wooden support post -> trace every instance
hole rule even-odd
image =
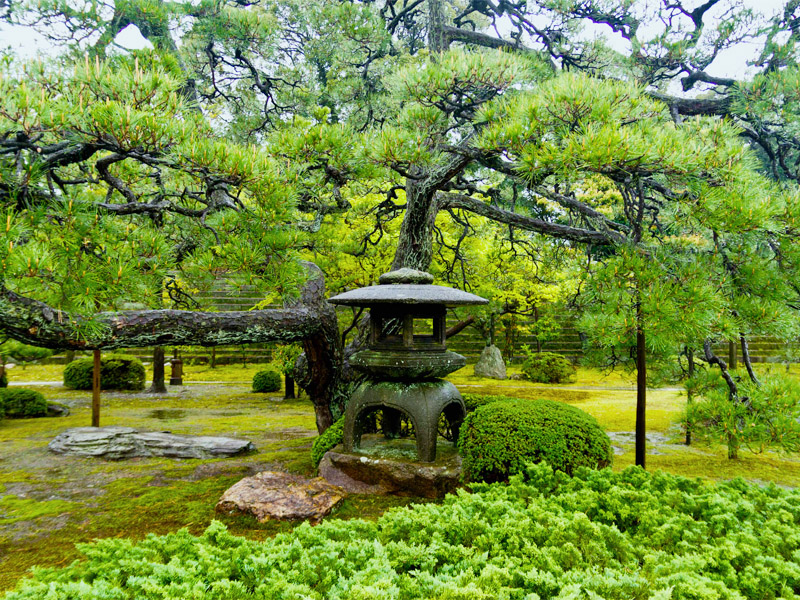
[[[92,402],[92,427],[100,427],[100,381],[101,359],[101,350],[93,350],[93,356],[94,360],[93,371]]]

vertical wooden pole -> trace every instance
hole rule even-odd
[[[100,381],[101,359],[101,352],[97,349],[93,351],[94,365],[93,364],[92,408],[92,427],[100,427]]]

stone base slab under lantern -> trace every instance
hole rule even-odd
[[[325,454],[319,466],[319,473],[325,480],[352,493],[389,494],[438,498],[453,491],[459,486],[461,477],[461,460],[453,447],[442,444],[436,462],[421,464],[413,458],[403,458],[401,453],[396,457],[382,456],[359,453],[345,452],[341,445]],[[409,446],[411,457],[414,452],[413,446]]]

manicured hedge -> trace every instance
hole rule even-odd
[[[467,481],[502,481],[524,469],[527,462],[547,462],[557,469],[570,474],[578,467],[602,468],[610,464],[612,456],[609,438],[593,417],[579,409],[560,402],[544,400],[503,399],[480,406],[464,420],[458,442],[464,476]]]
[[[273,369],[268,369],[257,372],[254,376],[252,382],[252,388],[254,392],[275,392],[281,390],[281,374],[277,371]]]
[[[33,578],[9,593],[5,600],[129,599],[258,600],[410,600],[414,599],[465,600],[605,599],[610,600],[757,600],[795,597],[800,591],[800,491],[748,484],[741,480],[716,485],[631,467],[620,473],[579,469],[572,478],[543,464],[528,467],[508,484],[475,484],[475,492],[449,496],[440,504],[424,504],[390,511],[375,521],[329,519],[314,528],[306,524],[261,542],[231,535],[221,523],[213,523],[200,538],[183,531],[137,541],[111,538],[80,546],[86,558],[62,569],[34,571]]]
[[[101,357],[101,390],[130,390],[135,391],[142,390],[145,385],[145,369],[139,358],[127,356],[111,354]],[[64,387],[81,390],[92,390],[93,358],[82,358],[70,362],[65,368],[63,373]]]
[[[36,391],[23,388],[4,388],[0,390],[0,402],[1,412],[8,418],[24,418],[41,417],[47,415],[47,402],[44,396],[40,393]]]
[[[317,468],[325,453],[332,449],[337,445],[342,443],[343,438],[344,416],[343,416],[324,432],[315,438],[312,447],[312,462],[315,468]]]
[[[522,365],[521,369],[526,379],[534,382],[545,383],[565,383],[574,380],[576,372],[574,367],[570,361],[562,355],[549,352],[543,352],[539,353],[530,353]]]

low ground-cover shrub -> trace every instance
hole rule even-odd
[[[45,416],[47,413],[47,402],[43,395],[36,391],[23,388],[4,388],[0,390],[0,412],[4,414],[6,418],[28,418]]]
[[[252,381],[252,388],[254,392],[275,392],[281,390],[281,374],[272,368],[260,371],[255,374]]]
[[[544,352],[536,353],[528,352],[527,357],[523,363],[521,369],[526,379],[534,382],[545,383],[566,383],[574,380],[576,375],[576,371],[570,360],[559,354],[548,352]]]
[[[469,481],[502,481],[514,474],[521,472],[529,462],[547,462],[557,469],[571,474],[577,467],[601,468],[610,464],[612,455],[609,438],[593,417],[579,409],[563,403],[547,400],[525,400],[509,398],[495,401],[480,406],[464,420],[458,442],[464,476]]]
[[[325,453],[332,449],[337,445],[341,443],[343,439],[344,417],[340,417],[335,423],[319,436],[315,438],[312,447],[312,462],[315,468],[317,468]]]
[[[631,467],[620,473],[578,469],[573,479],[543,464],[530,466],[507,485],[475,484],[475,492],[449,496],[440,504],[424,504],[391,511],[374,521],[332,519],[312,528],[306,524],[261,542],[230,535],[222,524],[214,523],[198,538],[185,531],[138,541],[112,538],[80,546],[87,559],[61,569],[35,571],[32,579],[7,595],[5,600],[64,600],[75,598],[141,599],[192,598],[196,600],[271,599],[494,599],[579,598],[677,600],[790,598],[800,590],[800,491],[756,486],[739,480],[716,485]]]
[[[105,390],[130,390],[137,391],[144,389],[145,379],[145,368],[138,358],[129,356],[109,354],[101,358],[101,388]],[[63,373],[64,387],[81,390],[92,390],[93,358],[82,358],[70,362],[65,368]]]

